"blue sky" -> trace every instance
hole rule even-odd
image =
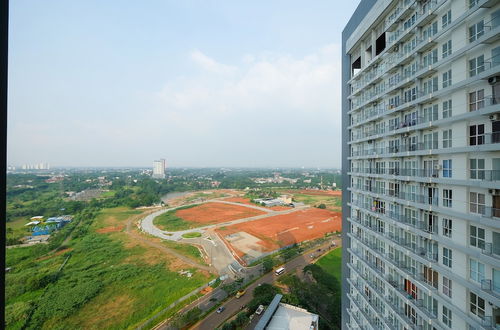
[[[341,31],[360,1],[50,1],[23,0],[10,3],[8,164],[49,162],[55,166],[149,166],[154,159],[166,158],[169,166],[305,166],[340,167],[340,53]]]

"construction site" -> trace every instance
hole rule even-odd
[[[181,207],[175,207],[158,211],[143,220],[140,225],[143,231],[166,240],[192,244],[200,249],[208,264],[213,267],[221,274],[230,274],[240,271],[259,259],[276,251],[304,242],[322,238],[327,234],[341,232],[341,213],[334,208],[327,209],[319,208],[308,199],[308,204],[300,202],[287,203],[279,205],[271,204],[267,207],[243,197],[241,192],[234,191],[230,197],[223,197],[211,199],[205,199],[188,205],[180,203]],[[297,196],[301,197],[305,196],[314,201],[322,201],[326,198],[340,198],[340,192],[333,192],[301,190],[297,192]],[[157,225],[157,219],[168,212],[178,228],[190,228],[183,230],[163,230],[164,226]]]

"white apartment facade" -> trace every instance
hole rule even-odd
[[[165,159],[161,159],[159,160],[155,160],[153,163],[153,170],[152,177],[155,178],[165,178],[165,171],[166,163]]]
[[[500,329],[500,0],[383,0],[375,1],[363,0],[343,32],[343,178],[344,204],[343,329]]]

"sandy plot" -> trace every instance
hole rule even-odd
[[[231,235],[237,234],[244,237],[243,232],[260,240],[257,242],[253,241],[252,246],[256,244],[262,247],[261,251],[269,252],[288,245],[322,237],[326,233],[331,232],[340,231],[342,226],[341,213],[322,209],[311,208],[306,210],[280,215],[270,217],[220,228],[216,230],[225,241],[229,244],[237,251],[245,255],[253,253],[254,247],[249,248],[246,244],[241,244],[236,240],[232,241],[226,237],[234,237]]]
[[[260,244],[261,240],[260,239],[245,232],[235,232],[224,237],[236,250],[240,252],[244,251],[245,254],[250,256],[254,258],[260,257],[267,250]]]
[[[265,214],[266,212],[251,208],[229,204],[217,203],[205,203],[191,208],[178,210],[175,215],[187,221],[202,223],[218,223]]]

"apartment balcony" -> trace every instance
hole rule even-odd
[[[366,294],[361,284],[353,282],[349,279],[347,279],[347,280],[351,286],[352,287],[356,289],[361,297],[362,297],[366,304],[368,304],[377,315],[382,315],[384,311],[381,306],[379,306],[374,303],[374,299]]]
[[[481,290],[485,291],[486,293],[497,297],[498,298],[500,298],[500,287],[497,283],[497,288],[493,283],[491,279],[483,279],[481,282]]]
[[[369,313],[366,308],[363,308],[359,297],[356,297],[349,293],[347,295],[350,301],[355,304],[356,307],[366,321],[370,324],[370,328],[373,329],[377,329],[373,326],[375,323],[375,319],[369,315]],[[360,320],[359,319],[361,325],[362,324],[364,323]]]
[[[500,209],[498,208],[490,207],[479,205],[478,208],[478,212],[481,216],[486,218],[490,218],[494,220],[499,220],[500,218]]]
[[[395,191],[393,196],[389,196],[389,190],[383,189],[378,189],[375,187],[354,185],[350,188],[357,190],[362,193],[370,193],[377,194],[374,198],[380,197],[384,198],[384,201],[390,201],[389,197],[390,198],[395,198],[420,204],[423,204],[427,206],[439,206],[439,199],[438,197],[425,194],[409,193],[401,191],[397,192],[397,197]],[[364,203],[364,206],[356,205],[371,210],[374,212],[383,214],[387,213],[385,209],[372,205]],[[385,193],[387,190],[387,194]]]
[[[437,280],[435,281],[431,281],[424,273],[420,273],[417,277],[418,281],[422,284],[429,290],[437,293],[438,291],[438,284]]]
[[[496,258],[500,259],[500,250],[498,246],[490,242],[486,242],[483,250],[482,251],[483,254]]]
[[[360,317],[357,314],[352,308],[347,308],[347,311],[348,313],[355,322],[356,324],[354,328],[354,326],[349,324],[349,323],[346,324],[349,329],[363,329]]]
[[[491,133],[487,133],[469,137],[469,146],[474,146],[478,147],[482,145],[495,144],[500,143],[500,132],[495,132]]]

